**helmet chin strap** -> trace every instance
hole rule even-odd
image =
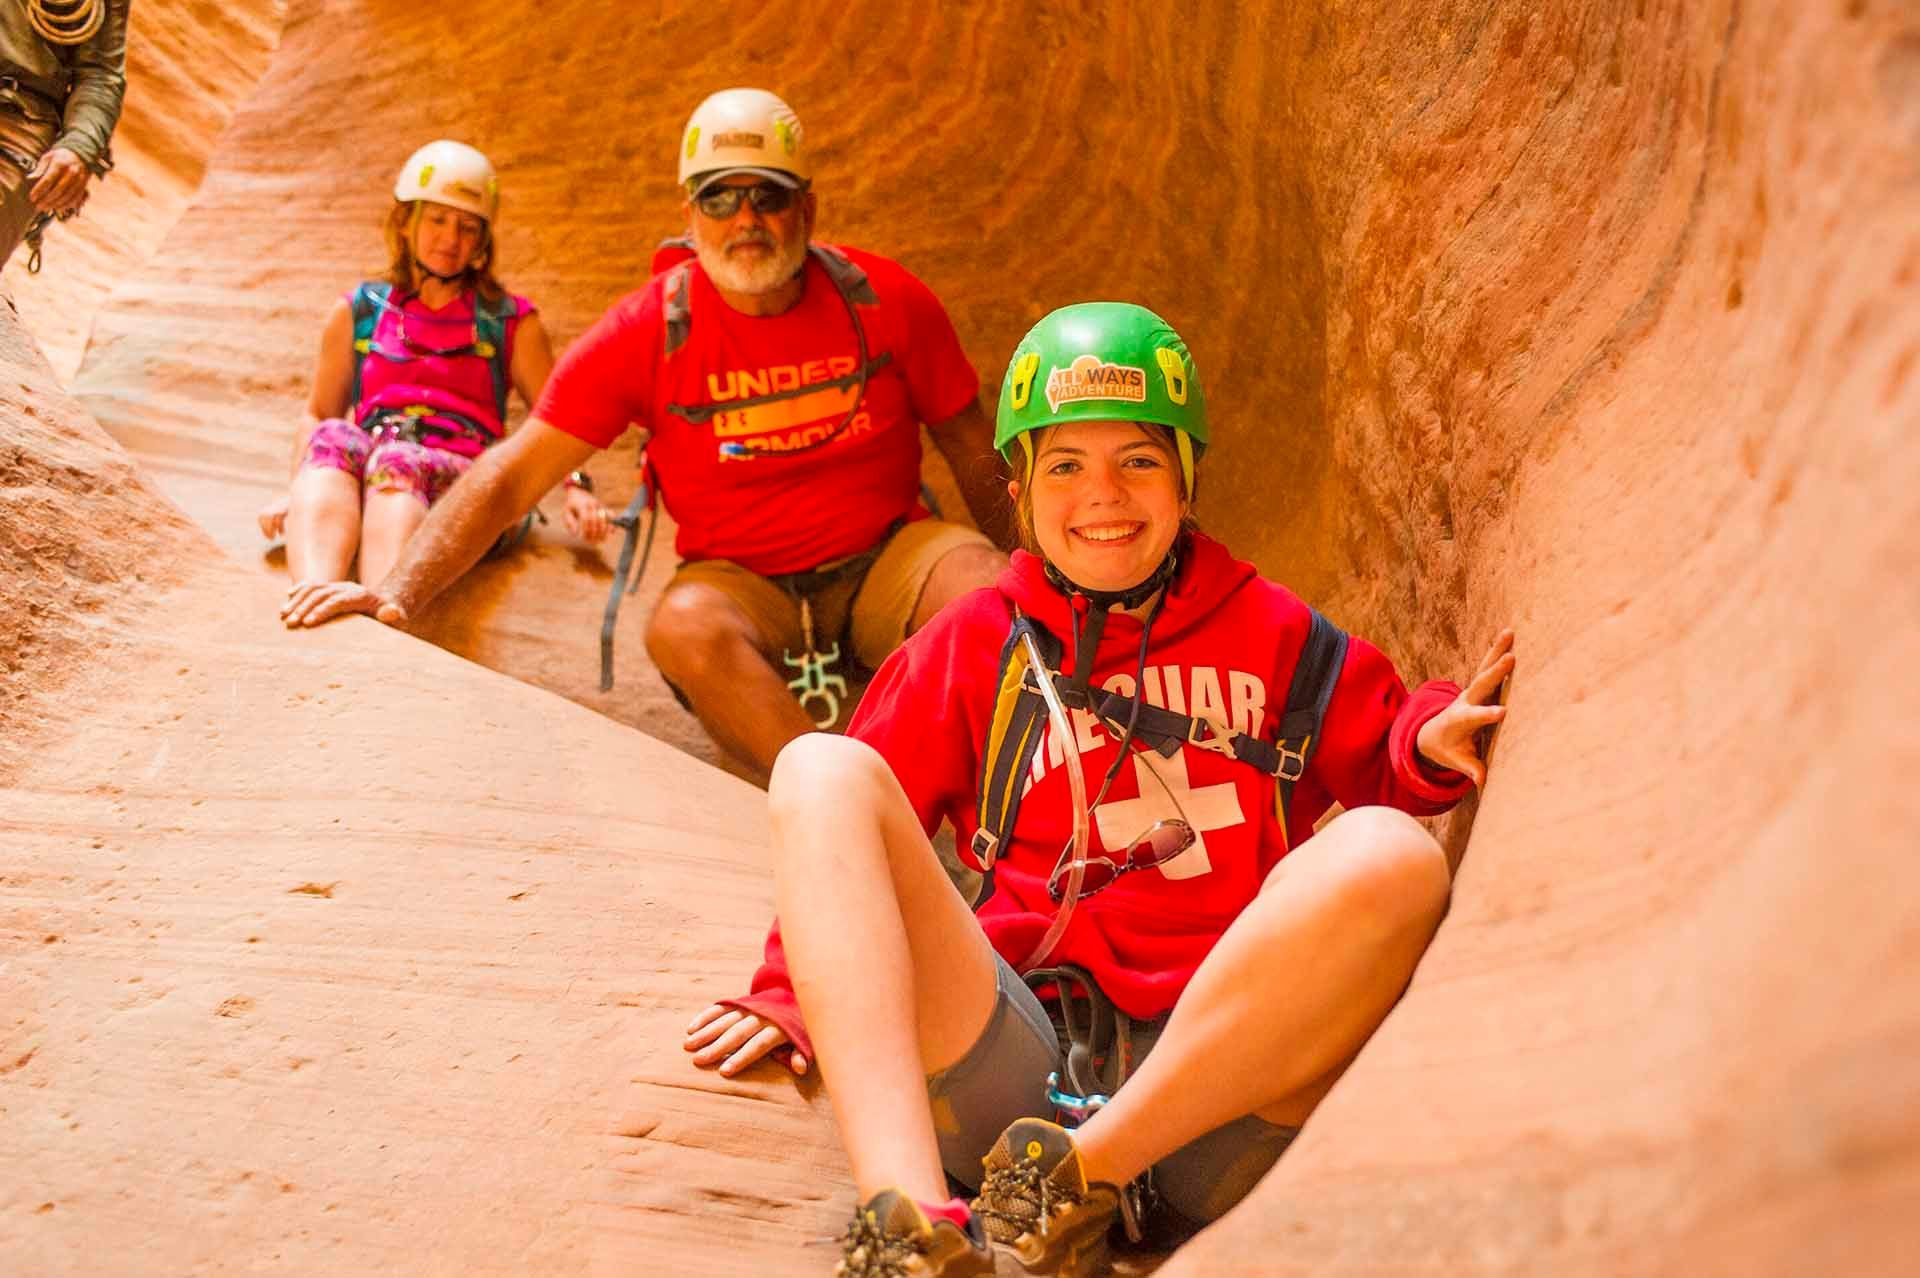
[[[465,268],[453,274],[444,274],[434,270],[415,256],[413,265],[417,271],[426,276],[445,284],[452,284],[461,281],[467,273]]]
[[[1045,574],[1050,583],[1067,594],[1084,596],[1094,608],[1105,612],[1114,608],[1129,609],[1139,607],[1170,582],[1177,571],[1180,548],[1184,540],[1184,536],[1177,538],[1155,570],[1139,583],[1123,591],[1101,591],[1085,587],[1073,581],[1049,560],[1043,561]]]
[[[1177,573],[1180,549],[1185,539],[1178,536],[1155,570],[1139,583],[1123,591],[1101,591],[1089,589],[1072,581],[1050,561],[1043,561],[1045,575],[1050,583],[1067,595],[1071,603],[1076,596],[1086,601],[1085,616],[1074,621],[1073,670],[1068,686],[1083,694],[1087,692],[1093,664],[1108,613],[1115,608],[1128,609],[1139,607],[1165,588]],[[1143,633],[1143,652],[1146,637]]]

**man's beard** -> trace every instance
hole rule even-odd
[[[723,247],[702,242],[696,237],[696,252],[702,267],[712,281],[722,290],[747,295],[761,295],[777,291],[791,280],[800,270],[805,260],[806,241],[801,235],[784,245],[769,233],[759,232],[736,237],[734,244],[757,242],[770,246],[774,251],[771,256],[741,259],[731,258]]]

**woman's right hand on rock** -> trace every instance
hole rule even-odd
[[[716,1068],[721,1075],[730,1077],[747,1068],[789,1041],[785,1032],[764,1018],[727,1005],[716,1004],[704,1010],[688,1026],[683,1048],[693,1054],[693,1063],[702,1068]],[[796,1049],[789,1057],[788,1066],[797,1075],[805,1075],[810,1067],[807,1059]]]
[[[388,625],[403,626],[409,618],[400,606],[368,587],[354,581],[298,582],[290,588],[280,614],[287,628],[314,627],[334,618],[355,613],[369,615]]]
[[[284,493],[262,506],[257,513],[258,523],[264,537],[270,541],[283,535],[290,502],[289,494]]]

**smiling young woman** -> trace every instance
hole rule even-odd
[[[1288,751],[1293,690],[1330,623],[1189,524],[1197,467],[1210,442],[1206,405],[1185,343],[1161,318],[1138,306],[1092,302],[1050,314],[1019,345],[1002,388],[995,442],[1009,464],[1026,545],[995,588],[961,596],[881,668],[845,737],[802,736],[779,755],[770,789],[778,921],[750,993],[700,1012],[685,1038],[696,1065],[731,1074],[778,1050],[797,1073],[820,1061],[860,1197],[839,1274],[987,1275],[999,1243],[1030,1273],[1096,1273],[1117,1217],[1134,1233],[1150,1200],[1177,1230],[1214,1220],[1253,1188],[1392,1005],[1434,933],[1450,891],[1445,856],[1412,815],[1441,812],[1485,776],[1473,735],[1504,713],[1491,699],[1514,662],[1503,632],[1466,688],[1432,681],[1409,693],[1383,653],[1343,635],[1317,683],[1323,690],[1310,761]],[[991,886],[971,908],[949,883],[928,837],[945,820]],[[1037,691],[1049,704],[1011,763],[998,751],[1009,706]],[[1139,1063],[1088,1087],[1080,1054]],[[1037,662],[1011,675],[1012,636],[1032,648]],[[1100,1047],[1082,1031],[1103,1018],[1121,1037]],[[947,1177],[979,1190],[972,1201],[948,1200]],[[1313,830],[1336,800],[1348,810]]]

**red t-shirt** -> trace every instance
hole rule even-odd
[[[630,423],[652,433],[646,449],[669,512],[678,524],[677,550],[685,560],[727,559],[763,575],[801,571],[868,549],[896,519],[919,517],[920,424],[945,422],[977,398],[979,382],[942,305],[925,285],[894,261],[856,250],[840,250],[867,274],[879,304],[858,306],[871,359],[890,357],[869,379],[858,413],[846,431],[825,446],[792,455],[730,455],[723,445],[775,450],[818,439],[834,429],[853,405],[854,390],[827,388],[797,397],[721,411],[697,425],[669,408],[719,405],[842,377],[858,367],[856,336],[848,311],[822,265],[809,256],[801,301],[780,316],[752,317],[730,308],[695,262],[690,265],[689,337],[672,355],[665,354],[664,301],[670,270],[615,304],[560,358],[533,416],[598,447],[609,447]]]

